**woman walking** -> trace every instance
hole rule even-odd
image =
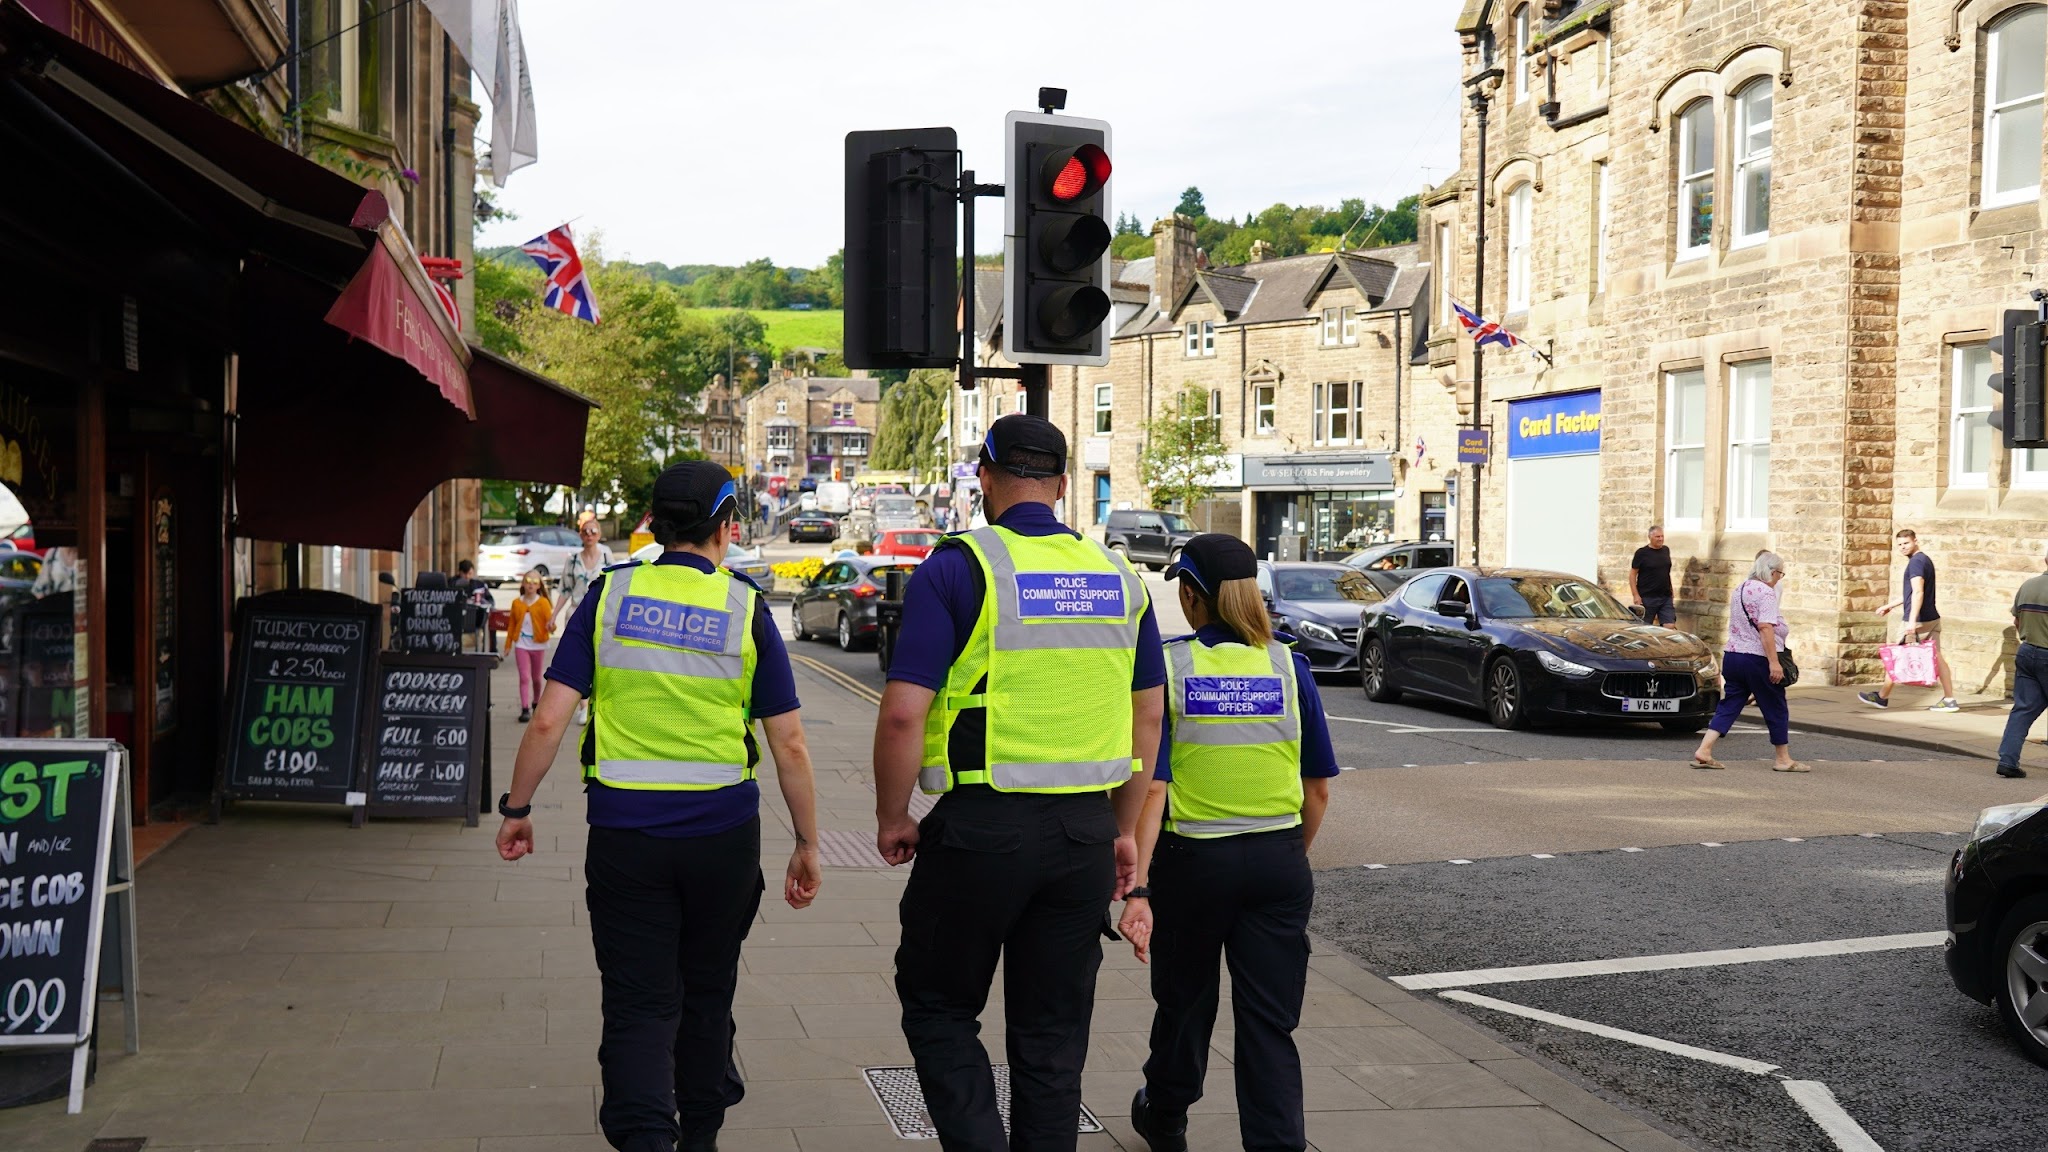
[[[600,541],[601,530],[593,512],[591,517],[578,525],[582,548],[568,559],[561,585],[561,595],[556,614],[566,620],[570,618],[595,580],[615,561],[613,552]],[[580,726],[588,721],[588,702],[586,698],[578,702],[575,723]]]
[[[529,571],[522,579],[519,595],[513,600],[509,612],[506,636],[518,667],[521,707],[519,722],[528,722],[542,690],[546,648],[552,632],[553,606],[544,593],[542,576]]]
[[[1132,1124],[1154,1152],[1185,1152],[1188,1108],[1201,1098],[1219,999],[1219,952],[1229,965],[1232,983],[1235,1084],[1243,1148],[1292,1152],[1306,1148],[1302,1069],[1292,1033],[1299,1023],[1310,953],[1306,927],[1315,892],[1307,854],[1328,803],[1328,781],[1338,773],[1323,710],[1307,661],[1276,640],[1257,585],[1257,560],[1245,543],[1222,534],[1203,534],[1188,542],[1166,577],[1180,580],[1178,601],[1195,634],[1167,642],[1169,716],[1138,831],[1140,865],[1120,925],[1140,960],[1151,964],[1155,1012],[1143,1085],[1133,1101]]]
[[[1774,771],[1807,773],[1809,766],[1792,758],[1789,748],[1789,712],[1785,692],[1786,625],[1780,609],[1777,588],[1785,573],[1782,559],[1770,550],[1758,553],[1749,576],[1738,588],[1731,603],[1727,648],[1723,660],[1723,696],[1691,761],[1692,768],[1717,769],[1725,767],[1712,756],[1714,747],[1753,698],[1764,718],[1775,753]]]

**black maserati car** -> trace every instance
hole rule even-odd
[[[1448,568],[1415,577],[1363,615],[1358,657],[1363,687],[1370,700],[1390,703],[1406,693],[1481,707],[1495,726],[1513,730],[1547,718],[1658,722],[1670,731],[1693,732],[1703,728],[1721,698],[1715,660],[1707,645],[1689,633],[1645,624],[1596,583],[1568,574],[1533,570]]]
[[[1953,855],[1946,882],[1947,937],[1945,960],[1955,986],[1974,1000],[1995,1005],[2006,1031],[2030,1059],[2048,1065],[2048,796],[2027,802],[1984,808],[1967,843]]]

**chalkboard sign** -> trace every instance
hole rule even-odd
[[[0,1046],[55,1047],[82,1044],[92,1032],[110,847],[120,800],[121,748],[107,741],[37,741],[8,741],[0,750]]]
[[[217,815],[222,797],[337,804],[350,803],[356,791],[365,684],[369,682],[380,608],[332,591],[271,592],[239,603],[229,690],[229,725],[214,806]]]
[[[469,595],[457,589],[411,587],[398,591],[398,612],[391,645],[402,652],[453,654],[461,651],[461,639],[472,612]]]
[[[489,673],[498,661],[491,655],[432,655],[385,652],[379,658],[368,747],[367,814],[412,817],[459,816],[474,827],[485,792],[489,749],[487,719]]]

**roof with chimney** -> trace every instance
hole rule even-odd
[[[1366,314],[1417,310],[1426,307],[1429,264],[1418,262],[1419,244],[1410,243],[1366,250],[1308,254],[1262,260],[1231,267],[1197,269],[1179,299],[1150,301],[1117,332],[1118,337],[1172,332],[1178,328],[1180,312],[1193,303],[1211,304],[1223,315],[1219,327],[1312,321],[1320,319],[1319,296],[1332,289],[1354,288],[1367,301]],[[1156,262],[1150,271],[1156,280]]]

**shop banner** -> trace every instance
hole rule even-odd
[[[1393,475],[1390,454],[1329,453],[1271,457],[1243,457],[1241,474],[1242,482],[1245,487],[1284,487],[1338,489],[1392,488]]]
[[[1509,406],[1507,456],[1511,459],[1597,454],[1601,445],[1602,395],[1597,390],[1510,401]]]

